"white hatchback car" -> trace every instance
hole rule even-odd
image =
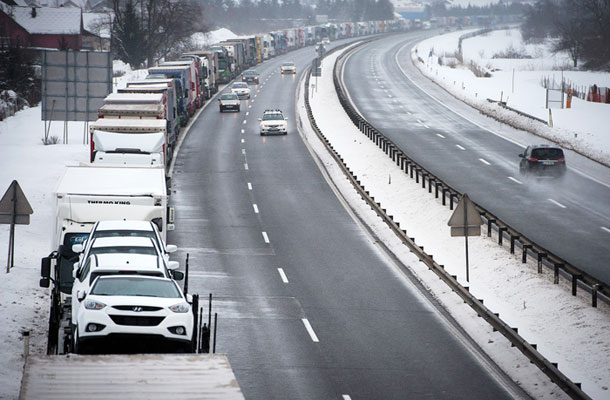
[[[281,74],[289,73],[294,74],[296,74],[296,67],[294,63],[295,62],[285,62],[281,64],[280,70]]]
[[[239,99],[249,99],[250,97],[250,89],[248,84],[244,82],[235,82],[231,87],[231,91],[237,95]]]
[[[166,278],[145,276],[101,276],[96,279],[90,292],[82,302],[82,309],[79,313],[73,339],[74,353],[86,352],[86,347],[91,343],[108,339],[120,339],[152,340],[156,343],[173,343],[180,351],[191,352],[194,327],[194,317],[187,299],[175,281]]]

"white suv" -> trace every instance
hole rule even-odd
[[[259,118],[260,124],[260,134],[261,136],[269,134],[280,134],[287,135],[287,118],[284,118],[283,114],[281,110],[265,110],[262,118]]]
[[[180,351],[191,352],[194,327],[194,317],[187,299],[175,281],[166,278],[146,276],[100,276],[95,281],[89,293],[83,301],[74,332],[74,352],[78,353],[87,351],[83,346],[96,341],[115,340],[119,343],[131,339],[141,341],[150,340],[154,341],[153,346],[170,343],[175,344]]]

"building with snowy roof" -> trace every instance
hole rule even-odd
[[[31,48],[61,49],[82,50],[83,23],[82,12],[80,8],[70,7],[34,7],[10,6],[0,1],[0,35],[3,39],[3,43]]]

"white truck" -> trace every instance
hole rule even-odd
[[[164,169],[159,167],[105,166],[97,166],[93,163],[76,166],[68,166],[56,189],[56,214],[52,245],[53,252],[42,260],[40,287],[49,287],[52,280],[49,346],[61,350],[67,344],[62,342],[61,328],[69,330],[69,326],[62,326],[69,320],[70,304],[69,297],[73,281],[73,264],[79,260],[79,255],[72,251],[72,245],[85,243],[95,222],[105,220],[120,220],[124,219],[150,221],[156,224],[164,241],[166,240],[167,231],[174,228],[169,217],[174,215],[168,204],[169,199]]]
[[[101,118],[89,125],[90,135],[90,162],[95,163],[99,158],[97,152],[124,154],[129,153],[130,163],[139,164],[149,164],[152,153],[161,153],[163,157],[163,164],[167,166],[171,160],[173,150],[169,143],[166,119],[129,119]],[[125,164],[126,159],[122,161],[118,155],[111,157],[120,164]],[[163,142],[161,146],[156,145],[160,133],[163,138]],[[115,133],[115,135],[109,135],[104,133]]]

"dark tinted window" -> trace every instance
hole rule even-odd
[[[128,230],[100,230],[95,232],[95,238],[114,237],[148,237],[156,241],[155,233],[152,231]]]
[[[131,254],[158,255],[154,247],[138,247],[120,246],[115,247],[105,247],[91,248],[89,255],[100,254],[122,254],[126,253]]]
[[[158,277],[165,277],[163,273],[158,271],[97,271],[91,273],[89,285],[93,283],[97,277],[101,276],[118,275],[142,275]]]
[[[556,160],[564,157],[563,150],[556,148],[536,148],[532,150],[532,157],[539,159],[546,160]]]
[[[162,280],[133,277],[110,277],[106,278],[99,278],[91,290],[91,295],[120,296],[142,296],[168,298],[180,298],[181,296],[179,291],[175,284],[170,280]]]

